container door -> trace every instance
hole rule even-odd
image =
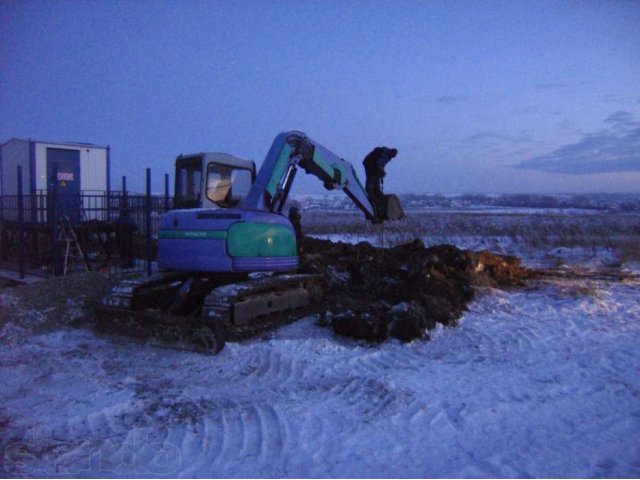
[[[58,200],[58,216],[60,217],[64,215],[68,217],[72,225],[77,225],[81,221],[80,174],[80,151],[76,150],[55,148],[47,148],[47,168],[48,188],[50,192],[53,187],[53,181],[57,182]],[[54,163],[57,163],[57,178],[53,180],[52,176]]]

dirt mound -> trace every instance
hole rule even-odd
[[[463,251],[447,244],[426,248],[421,240],[385,249],[377,248],[366,242],[357,244],[337,243],[305,237],[303,243],[304,253],[301,258],[301,272],[325,274],[330,291],[326,298],[327,310],[325,321],[339,334],[375,342],[383,341],[392,336],[404,341],[427,336],[426,332],[437,324],[454,325],[465,310],[467,304],[474,296],[476,286],[500,287],[520,285],[529,275],[529,271],[520,265],[520,260],[514,257],[496,255],[486,251],[477,252]]]
[[[16,345],[22,342],[31,335],[49,331],[79,322],[84,323],[94,318],[93,310],[99,299],[108,292],[113,282],[98,272],[86,272],[67,276],[48,279],[44,281],[13,288],[4,288],[0,293],[0,344]]]

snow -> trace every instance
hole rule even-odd
[[[230,344],[216,357],[146,346],[119,339],[99,337],[86,328],[61,330],[31,338],[29,342],[0,350],[0,423],[4,473],[9,476],[116,477],[567,477],[638,477],[640,473],[640,310],[638,276],[618,281],[593,274],[575,278],[557,278],[512,291],[484,290],[456,328],[438,328],[430,340],[403,344],[395,341],[373,346],[336,337],[311,316],[261,338]]]
[[[577,208],[551,208],[529,207],[509,207],[485,205],[476,205],[470,206],[463,205],[456,207],[439,207],[441,206],[411,208],[411,212],[415,214],[426,213],[440,213],[455,214],[459,213],[470,214],[474,214],[515,215],[574,215],[599,215],[603,212],[595,209]]]

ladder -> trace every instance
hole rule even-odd
[[[74,229],[68,217],[69,216],[61,216],[59,222],[59,240],[65,243],[64,263],[63,272],[63,276],[66,276],[70,263],[81,260],[86,272],[90,270],[86,257],[81,247]]]

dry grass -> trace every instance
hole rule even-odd
[[[603,247],[617,250],[622,260],[640,260],[640,215],[621,213],[573,214],[547,213],[525,214],[458,212],[434,211],[424,211],[409,211],[406,219],[400,222],[389,222],[384,226],[385,241],[390,244],[405,242],[417,238],[429,238],[446,242],[449,238],[458,236],[503,237],[512,239],[516,244],[531,248],[578,247],[592,248]],[[383,229],[378,225],[371,225],[357,211],[307,211],[303,217],[303,228],[307,234],[349,234],[362,237],[379,238]]]

